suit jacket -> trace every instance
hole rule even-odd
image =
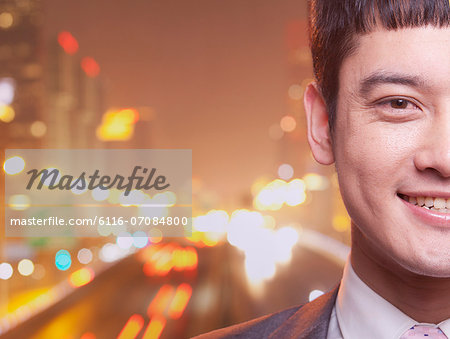
[[[291,308],[269,315],[264,316],[250,321],[214,331],[195,337],[194,339],[256,339],[279,339],[290,338],[313,339],[326,339],[331,315],[336,299],[339,285],[331,291],[302,306],[298,306]]]

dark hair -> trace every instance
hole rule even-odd
[[[309,24],[310,42],[313,61],[314,72],[319,88],[326,103],[328,112],[330,129],[333,130],[336,113],[339,84],[338,76],[342,61],[356,49],[355,35],[368,33],[378,25],[389,30],[408,27],[416,27],[430,25],[437,27],[449,26],[450,10],[449,0],[308,0],[309,14]]]

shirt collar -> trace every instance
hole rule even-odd
[[[398,339],[407,330],[413,326],[419,324],[426,325],[423,323],[419,323],[412,319],[379,295],[361,280],[354,271],[351,265],[349,256],[345,265],[343,276],[336,301],[336,313],[340,329],[344,338],[356,338],[377,339],[381,338],[392,339]],[[437,325],[450,339],[450,318]],[[426,324],[428,325],[437,326],[433,324]]]

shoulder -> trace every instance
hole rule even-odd
[[[243,338],[248,339],[279,338],[326,338],[330,316],[334,305],[337,293],[338,287],[328,293],[303,306],[298,306],[287,309],[246,322],[214,331],[195,337],[195,339],[238,339]]]
[[[221,329],[210,332],[206,334],[195,337],[195,339],[208,339],[231,338],[266,338],[284,322],[299,310],[301,306],[297,306],[288,309],[258,318],[242,323]]]

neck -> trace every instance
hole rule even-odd
[[[375,247],[374,244],[363,235],[355,225],[352,225],[352,239],[351,262],[353,269],[360,279],[378,294],[411,318],[418,322],[431,323],[437,324],[444,320],[450,318],[450,278],[439,278],[421,275],[412,272],[406,269],[389,257],[385,256],[383,251]]]

